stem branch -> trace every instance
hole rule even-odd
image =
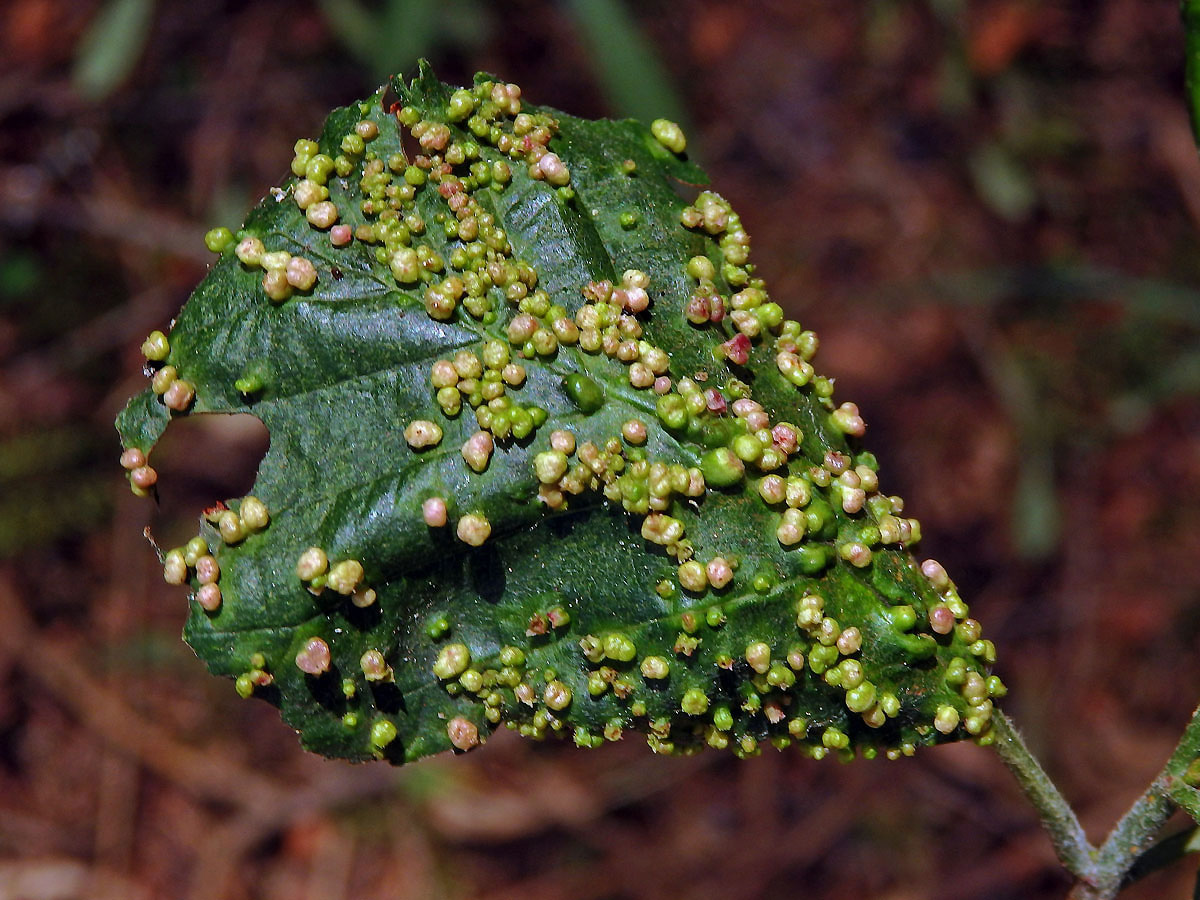
[[[1166,765],[1143,794],[1119,821],[1101,847],[1097,849],[1090,844],[1073,810],[1033,756],[1008,717],[1001,713],[993,719],[995,740],[993,746],[1039,813],[1061,862],[1078,880],[1069,896],[1073,900],[1111,900],[1126,882],[1135,864],[1151,847],[1159,831],[1178,807],[1195,816],[1200,810],[1200,793],[1182,781],[1182,774],[1200,754],[1200,709],[1197,709]]]
[[[1009,718],[1002,711],[993,716],[994,749],[1013,774],[1022,790],[1038,811],[1059,859],[1067,870],[1080,881],[1091,881],[1096,873],[1095,849],[1090,843],[1074,811],[1031,752]]]

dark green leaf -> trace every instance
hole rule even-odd
[[[309,747],[327,755],[404,761],[483,739],[502,722],[536,738],[562,731],[584,746],[639,730],[659,752],[723,745],[745,755],[768,743],[867,755],[988,732],[991,700],[1003,687],[985,671],[994,651],[936,563],[927,579],[903,545],[917,527],[874,487],[874,459],[858,447],[856,410],[832,402],[832,383],[806,369],[817,339],[784,318],[747,267],[741,222],[714,193],[689,204],[677,190],[705,175],[636,122],[585,121],[526,103],[482,75],[473,90],[455,92],[426,70],[328,118],[319,146],[346,174],[321,178],[355,240],[337,247],[328,228],[310,226],[296,201],[313,188],[292,176],[249,215],[237,251],[220,232],[209,238],[223,253],[173,325],[168,355],[154,363],[160,391],[174,374],[196,390],[191,413],[251,412],[272,434],[253,492],[271,513],[240,539],[238,520],[254,524],[256,500],[229,500],[230,513],[211,512],[196,546],[166,554],[167,575],[196,589],[185,636],[214,672],[238,678],[238,690],[275,702]],[[316,284],[271,301],[260,265],[238,261],[255,240],[315,265]],[[117,423],[126,446],[148,454],[174,414],[149,390],[132,401]],[[684,316],[706,292],[721,295],[731,314],[696,326]],[[320,548],[334,567],[327,575],[296,570],[307,548]],[[650,307],[618,321],[613,282],[636,308],[644,280]],[[494,452],[460,453],[482,424],[494,435]],[[525,371],[490,398],[506,354]],[[424,134],[425,154],[403,158],[401,130]],[[404,433],[415,428],[441,440],[414,450]],[[414,247],[427,263],[411,283],[405,255]],[[206,548],[220,565],[218,588],[199,585],[213,578]],[[491,177],[506,159],[513,174],[506,185]],[[861,476],[867,504],[858,512],[853,482]],[[434,371],[459,384],[437,395]],[[185,385],[165,394],[177,406],[188,401]],[[540,330],[510,341],[523,320]],[[365,154],[344,136],[367,133]],[[531,167],[546,138],[553,156]],[[436,525],[440,497],[449,523]]]

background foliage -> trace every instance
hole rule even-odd
[[[139,340],[176,310],[210,259],[199,238],[210,223],[232,223],[286,168],[295,138],[312,135],[328,108],[370,91],[383,73],[426,53],[449,81],[485,67],[521,83],[531,98],[584,115],[686,109],[692,143],[755,237],[755,257],[776,297],[823,337],[822,366],[864,410],[884,475],[923,521],[926,550],[944,562],[998,644],[1010,709],[1091,830],[1103,831],[1160,766],[1194,703],[1200,546],[1200,361],[1196,353],[1200,176],[1180,97],[1183,46],[1175,2],[1013,0],[837,3],[454,3],[390,2],[256,3],[11,0],[0,13],[0,750],[0,880],[22,896],[136,896],[661,897],[686,887],[690,896],[1060,897],[1065,886],[1035,818],[995,759],[971,747],[942,748],[903,762],[841,766],[772,754],[744,763],[717,756],[659,760],[634,741],[581,755],[572,746],[498,741],[464,761],[436,760],[403,770],[346,767],[302,756],[270,707],[241,702],[176,640],[185,607],[138,536],[147,519],[167,546],[193,533],[198,508],[247,489],[266,435],[250,421],[186,422],[158,453],[164,501],[154,512],[125,493],[111,415],[140,382]],[[1185,896],[1188,871],[1148,879],[1131,896]],[[656,85],[652,109],[632,108],[630,85]],[[622,24],[642,43],[602,41]]]

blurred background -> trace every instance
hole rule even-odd
[[[186,598],[164,584],[143,527],[169,547],[191,534],[201,507],[247,491],[268,436],[254,420],[193,418],[176,423],[155,457],[163,491],[157,507],[128,494],[111,419],[142,382],[140,340],[165,325],[206,270],[205,229],[233,225],[286,172],[296,138],[315,135],[327,109],[367,94],[387,75],[426,55],[450,82],[484,68],[523,85],[527,98],[580,114],[675,118],[754,238],[754,258],[775,299],[822,336],[821,367],[864,411],[887,491],[904,495],[926,534],[921,553],[943,560],[998,647],[1010,711],[1097,841],[1163,764],[1200,692],[1200,169],[1181,100],[1183,43],[1176,0],[746,0],[517,0],[6,0],[0,6],[0,900],[67,898],[367,898],[723,898],[1063,898],[1067,886],[1033,812],[992,753],[967,744],[925,751],[909,761],[841,764],[773,752],[743,763],[721,754],[662,760],[635,739],[583,754],[568,743],[530,744],[503,732],[479,753],[395,769],[327,762],[305,755],[270,706],[238,700],[229,682],[211,679],[179,638]],[[1186,862],[1131,889],[1129,897],[1189,897],[1196,866]]]

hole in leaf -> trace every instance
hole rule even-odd
[[[151,455],[151,463],[158,472],[157,503],[151,527],[157,541],[166,549],[181,543],[195,534],[197,517],[207,508],[220,501],[242,497],[251,491],[259,466],[269,447],[270,435],[265,425],[256,416],[244,414],[196,415],[178,419],[172,423]]]

